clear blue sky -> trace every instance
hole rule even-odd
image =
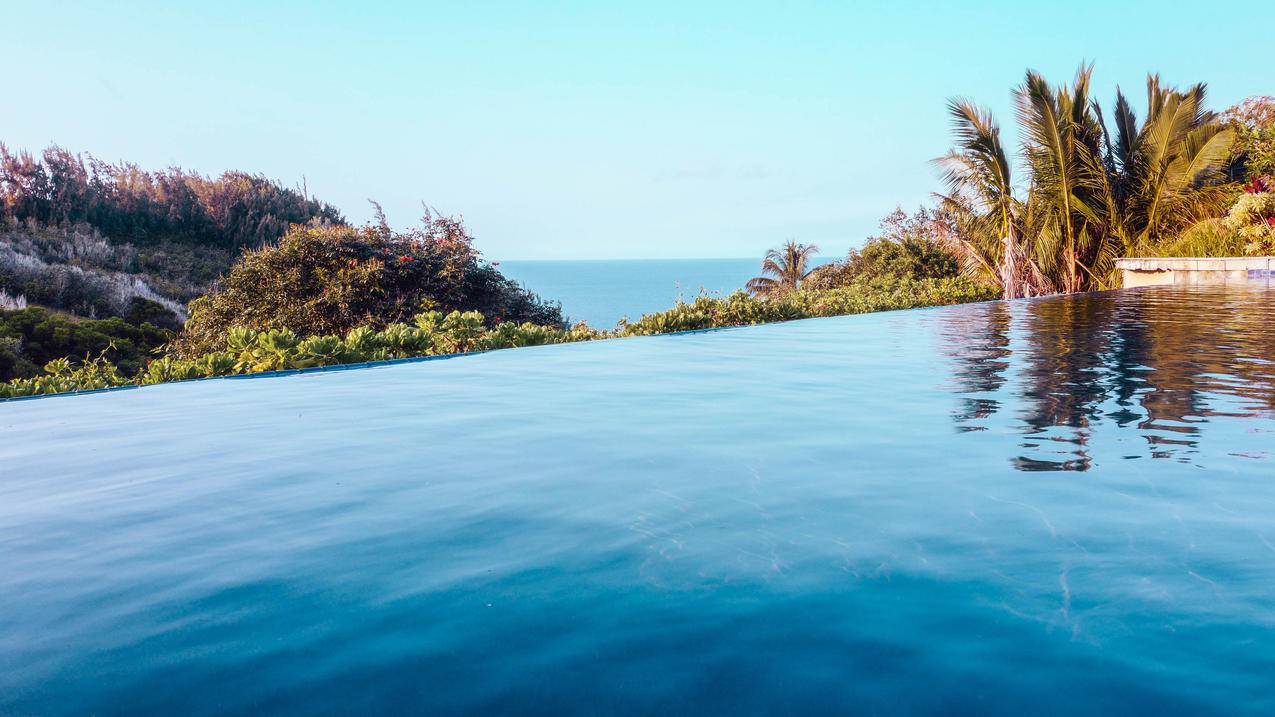
[[[1269,22],[1253,14],[1261,4],[1188,12],[1166,3],[1074,2],[1063,12],[1042,3],[794,3],[306,2],[96,3],[0,0],[6,63],[0,136],[12,148],[38,149],[50,143],[155,168],[176,164],[210,174],[231,168],[260,172],[291,185],[306,177],[312,193],[338,206],[356,223],[370,218],[369,196],[381,202],[396,227],[415,222],[421,201],[464,217],[485,253],[492,259],[756,256],[787,237],[817,243],[830,255],[859,244],[894,205],[915,206],[939,186],[927,161],[949,147],[944,99],[965,94],[993,107],[1003,124],[1011,124],[1009,91],[1029,65],[1058,80],[1070,78],[1082,58],[1096,62],[1098,95],[1107,101],[1117,82],[1140,95],[1144,74],[1154,69],[1175,85],[1207,80],[1218,110],[1251,94],[1274,94]]]

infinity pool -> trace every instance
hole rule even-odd
[[[536,348],[347,371],[205,381],[0,404],[0,714],[743,713],[1272,713],[1275,704],[1275,290],[1256,286],[1192,290],[1154,289],[866,315],[713,332]]]

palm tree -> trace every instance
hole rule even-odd
[[[762,276],[750,279],[744,287],[756,296],[775,296],[799,287],[802,281],[808,277],[812,270],[809,266],[810,258],[819,251],[818,246],[801,244],[791,240],[781,247],[768,251],[762,263]]]
[[[1091,276],[1094,257],[1105,252],[1106,233],[1098,229],[1101,219],[1098,213],[1103,195],[1103,134],[1088,95],[1092,65],[1079,68],[1071,87],[1054,88],[1037,72],[1029,70],[1023,84],[1015,92],[1018,119],[1024,135],[1023,155],[1031,174],[1032,187],[1028,198],[1041,202],[1040,211],[1034,212],[1036,258],[1043,272],[1055,276],[1063,293],[1079,292]]]
[[[944,169],[948,193],[938,197],[956,220],[946,243],[961,259],[968,274],[1001,285],[1007,298],[1057,291],[1074,292],[1114,286],[1114,258],[1150,249],[1204,218],[1221,215],[1225,207],[1224,172],[1232,137],[1217,115],[1204,109],[1205,87],[1201,83],[1184,91],[1163,87],[1157,75],[1147,79],[1148,115],[1140,126],[1125,95],[1117,90],[1114,138],[1108,130],[1100,105],[1090,98],[1091,65],[1083,65],[1069,86],[1052,87],[1042,76],[1031,70],[1014,94],[1023,137],[1021,151],[1029,180],[1017,198],[997,126],[989,113],[962,99],[949,102],[958,147],[937,161]]]
[[[1191,224],[1218,213],[1225,204],[1224,192],[1218,192],[1234,136],[1217,115],[1205,109],[1206,86],[1198,83],[1183,92],[1163,87],[1157,74],[1147,77],[1148,116],[1140,128],[1125,96],[1117,89],[1116,114],[1116,141],[1108,150],[1108,163],[1113,171],[1113,197],[1122,242],[1126,250],[1145,249],[1161,241],[1172,238]]]
[[[959,148],[934,161],[943,171],[949,194],[939,196],[945,208],[964,225],[964,231],[940,234],[943,245],[957,256],[966,272],[1002,287],[1005,298],[1017,298],[1031,293],[1022,280],[1029,259],[1020,245],[1018,234],[1019,205],[1014,196],[1010,163],[1001,142],[999,128],[989,111],[982,109],[965,99],[953,99],[948,103]]]

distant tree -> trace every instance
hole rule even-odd
[[[762,263],[762,276],[751,279],[747,282],[745,288],[756,296],[775,296],[799,287],[802,281],[811,273],[810,258],[819,251],[818,246],[802,244],[789,240],[781,248],[769,250]]]
[[[112,241],[146,244],[168,241],[213,245],[230,249],[253,247],[277,240],[294,222],[344,223],[344,219],[335,208],[261,176],[230,170],[214,178],[176,168],[151,173],[129,163],[114,164],[88,156],[87,160],[60,147],[50,146],[38,159],[27,151],[13,152],[0,143],[0,218],[57,225],[80,222],[90,224]]]

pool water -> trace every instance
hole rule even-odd
[[[206,381],[0,404],[0,714],[746,713],[875,712],[1271,714],[1275,697],[1275,289],[1253,287],[1163,288],[864,315],[699,333],[525,349],[348,371]]]

